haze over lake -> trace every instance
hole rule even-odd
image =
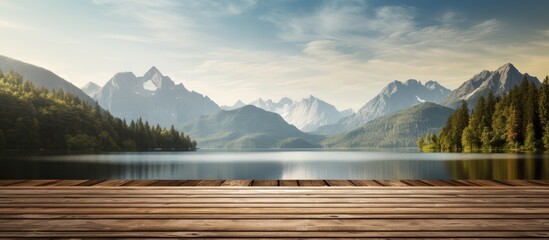
[[[156,152],[142,153],[138,152],[122,153],[25,156],[3,156],[0,162],[0,178],[7,179],[549,179],[549,155],[533,154],[497,153],[492,154],[460,153],[419,153],[414,150],[380,151],[331,151],[309,150],[274,150],[228,151],[200,150],[196,152]]]

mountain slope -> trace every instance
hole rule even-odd
[[[131,72],[118,73],[105,84],[100,91],[96,94],[96,98],[101,106],[110,111],[113,115],[128,119],[133,119],[142,118],[154,124],[158,124],[165,126],[176,125],[203,115],[211,114],[220,110],[219,106],[209,98],[193,91],[188,91],[181,83],[176,85],[169,77],[162,75],[158,69],[152,67],[143,77],[137,77]]]
[[[140,121],[129,126],[122,120],[114,117],[107,112],[99,112],[95,105],[87,105],[70,93],[50,92],[41,88],[36,88],[32,83],[26,82],[18,75],[9,73],[4,76],[0,73],[0,151],[4,149],[14,150],[35,149],[60,150],[99,150],[104,151],[137,150],[143,151],[160,148],[164,149],[195,150],[196,143],[186,136],[173,129],[166,129],[154,128]]]
[[[231,106],[224,105],[220,107],[221,109],[226,110],[232,110],[240,108],[246,105],[245,103],[244,103],[240,100],[239,99],[236,103]]]
[[[413,79],[403,82],[395,80],[389,84],[375,97],[367,103],[355,114],[341,120],[336,124],[319,128],[315,133],[329,135],[354,129],[361,126],[371,120],[424,102],[440,103],[451,91],[434,81],[429,81],[424,84]]]
[[[514,86],[519,85],[524,76],[527,76],[529,81],[534,81],[539,86],[540,82],[536,77],[532,77],[525,74],[520,73],[516,67],[512,63],[508,63],[493,71],[494,72],[485,70],[474,76],[469,80],[465,82],[459,87],[450,93],[440,104],[453,108],[457,108],[461,100],[467,100],[469,105],[473,107],[480,96],[486,97],[490,91],[497,96],[501,96],[509,92]]]
[[[279,114],[289,123],[295,126],[302,131],[311,132],[322,126],[337,123],[341,118],[352,115],[353,113],[351,109],[343,111],[338,111],[335,106],[332,105],[313,96],[308,97],[310,98],[304,98],[299,101],[294,101],[288,98],[283,98],[278,102],[274,102],[270,99],[266,101],[262,100],[261,98],[251,103],[250,104],[268,111],[274,112]]]
[[[93,98],[97,92],[99,92],[101,89],[102,88],[98,85],[92,82],[88,82],[86,85],[81,88],[81,90],[89,96]]]
[[[46,69],[14,59],[0,55],[0,72],[8,73],[11,71],[16,72],[22,76],[27,81],[33,84],[38,88],[43,87],[50,91],[57,91],[62,90],[65,92],[76,96],[88,104],[94,105],[95,101],[80,89],[71,83]]]
[[[448,118],[454,110],[449,108],[432,103],[424,103],[370,121],[360,128],[328,138],[321,143],[324,147],[331,148],[359,148],[392,147],[412,147],[416,146],[417,139],[427,133],[435,133],[439,131],[441,127],[445,125]]]
[[[300,131],[295,127],[285,122],[280,115],[249,105],[238,109],[229,111],[222,111],[208,116],[204,116],[183,125],[181,129],[198,142],[198,146],[202,148],[261,148],[317,146],[313,145],[323,139],[321,136],[307,134]]]

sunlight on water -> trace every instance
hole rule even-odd
[[[525,179],[549,179],[549,155],[499,153],[495,154],[427,153],[410,152],[322,151],[263,151],[238,151],[230,152],[224,151],[121,153],[65,155],[19,156],[3,156],[0,162],[1,178],[8,179],[48,178],[57,179]]]

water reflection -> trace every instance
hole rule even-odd
[[[71,155],[42,155],[26,156],[4,155],[0,157],[0,178],[5,179],[158,179],[549,179],[549,156],[530,154],[471,154],[449,153],[387,152],[339,151],[269,151],[245,151],[231,152],[209,151],[187,152],[85,154]]]

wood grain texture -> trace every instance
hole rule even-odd
[[[516,238],[549,238],[549,181],[542,180],[316,180],[103,180],[0,180],[0,238],[177,238],[192,237],[215,238],[454,238]]]

